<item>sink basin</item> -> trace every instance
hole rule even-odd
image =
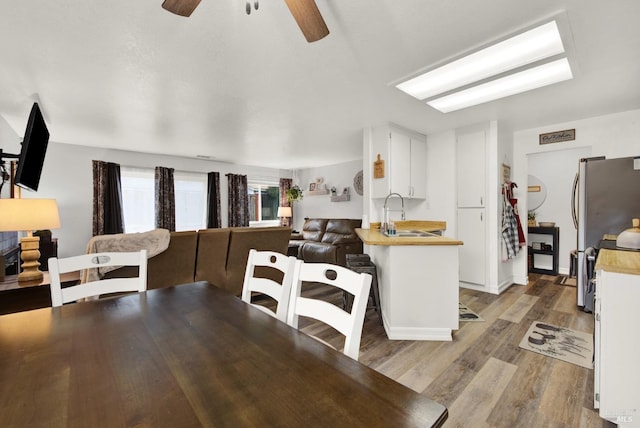
[[[385,236],[394,237],[430,237],[441,236],[441,233],[435,232],[431,232],[416,230],[397,230],[395,234],[390,235],[388,232],[384,232]]]

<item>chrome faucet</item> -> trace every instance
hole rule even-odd
[[[383,233],[387,230],[389,222],[389,212],[394,211],[400,211],[398,210],[392,210],[387,207],[387,204],[390,197],[395,195],[401,199],[402,206],[401,213],[401,220],[405,220],[405,216],[404,201],[403,197],[398,193],[392,192],[387,195],[385,199],[384,206],[384,212]]]

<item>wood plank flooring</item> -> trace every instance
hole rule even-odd
[[[461,322],[452,342],[394,341],[388,340],[374,310],[368,309],[361,343],[360,362],[447,406],[449,410],[449,420],[445,423],[445,427],[607,427],[615,425],[601,419],[593,408],[593,370],[587,369],[521,349],[518,344],[533,321],[540,320],[590,333],[594,327],[593,315],[579,311],[575,304],[575,287],[554,284],[555,276],[531,275],[528,286],[513,285],[499,296],[465,289],[460,290],[460,300],[483,318],[486,322]],[[300,319],[300,329],[315,335],[341,350],[343,339],[337,332],[314,321]],[[320,287],[314,287],[304,292],[339,304],[342,295]]]

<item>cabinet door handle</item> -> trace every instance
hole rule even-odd
[[[482,207],[483,203],[483,197],[480,197],[480,204]]]
[[[480,220],[483,221],[483,214],[484,213],[480,212]]]

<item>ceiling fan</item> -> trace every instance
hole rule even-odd
[[[309,43],[314,42],[323,38],[329,34],[329,31],[314,0],[284,0],[290,11],[304,35],[306,39]],[[189,17],[202,0],[164,0],[162,7],[171,12],[178,15]]]

